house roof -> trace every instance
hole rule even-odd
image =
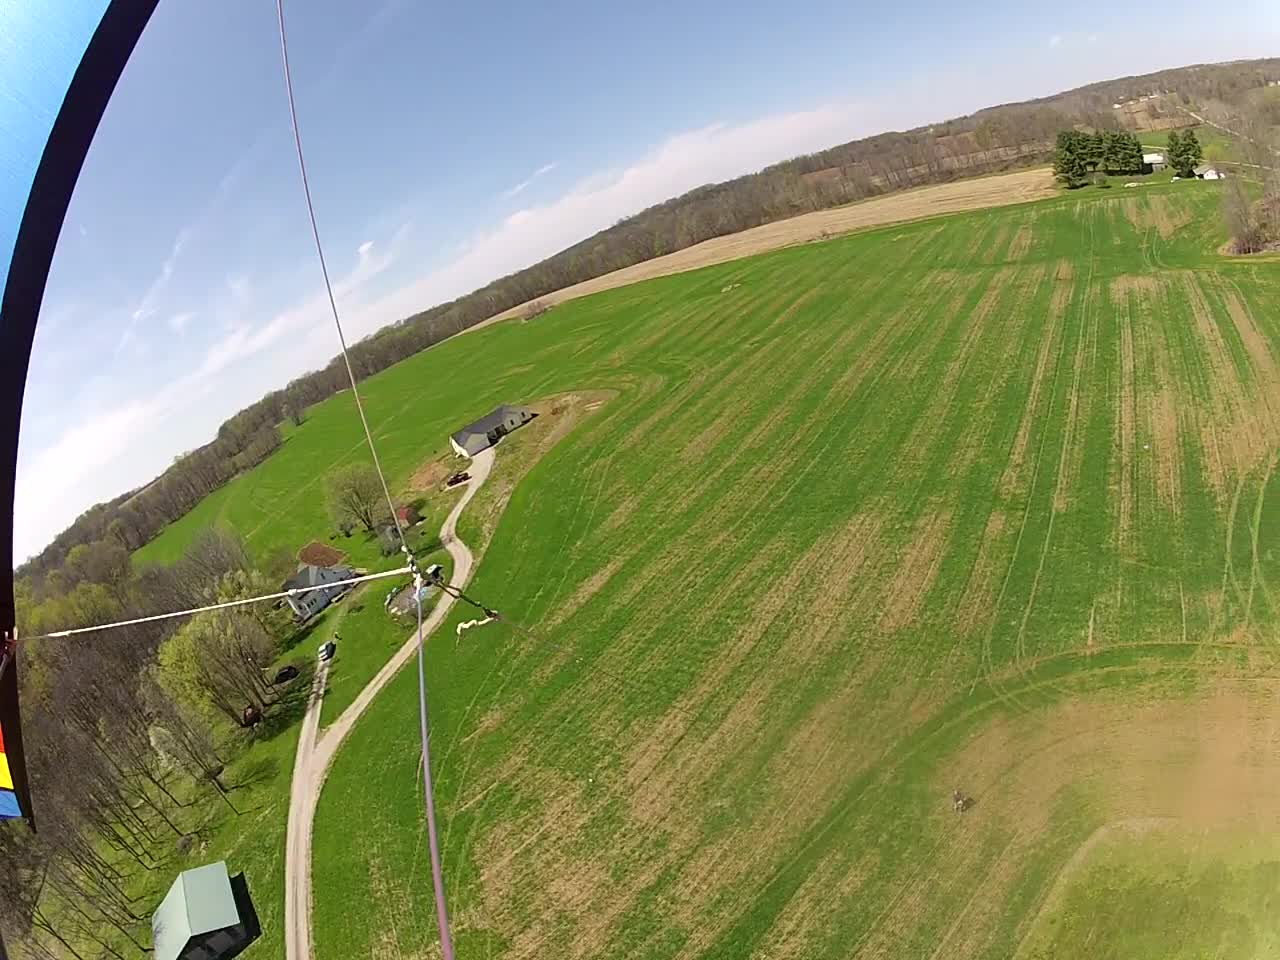
[[[331,571],[345,576],[350,573],[350,569],[343,567],[321,567],[311,564],[303,565],[289,580],[284,583],[282,589],[287,590],[322,587],[334,579],[325,575]]]
[[[191,937],[234,926],[240,922],[225,861],[181,872],[153,916],[152,925],[155,960],[176,960]]]
[[[524,408],[503,404],[494,409],[491,413],[464,427],[452,435],[452,439],[461,444],[467,437],[477,435],[486,435],[492,430],[501,425],[510,414],[519,414],[526,412]]]
[[[1193,168],[1193,172],[1197,175],[1202,175],[1207,172],[1212,170],[1216,170],[1216,166],[1214,164],[1204,163]]]
[[[1163,153],[1157,152],[1143,153],[1143,163],[1162,163],[1166,161]]]

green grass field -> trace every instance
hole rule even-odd
[[[1242,852],[1280,825],[1275,639],[1280,435],[1280,271],[1275,260],[1222,259],[1216,184],[1189,183],[1084,191],[1024,206],[889,227],[628,287],[561,305],[534,322],[503,324],[448,341],[370,380],[362,389],[395,484],[442,449],[449,430],[495,404],[589,390],[610,397],[548,448],[511,492],[470,590],[528,629],[488,626],[454,641],[456,613],[429,645],[433,750],[455,927],[462,955],[622,957],[1068,957],[1101,938],[1125,956],[1180,956],[1177,929],[1146,912],[1177,843],[1136,842],[1113,856],[1141,865],[1092,928],[1074,921],[1110,888],[1076,880],[1109,868],[1087,849],[1109,824],[1167,820],[1231,853],[1235,910],[1199,913],[1204,945],[1273,943],[1273,920],[1250,916],[1271,861]],[[318,958],[431,956],[435,936],[416,744],[416,676],[407,670],[380,696],[337,756],[315,822],[314,923]],[[174,556],[201,524],[217,519],[243,531],[255,553],[325,535],[323,504],[295,494],[336,460],[359,455],[359,426],[344,394],[321,405],[275,457],[217,494],[146,549],[149,560]],[[1212,882],[1215,859],[1186,854],[1186,884]],[[976,801],[961,818],[949,809],[956,784]],[[1124,923],[1143,924],[1144,941],[1125,940]]]

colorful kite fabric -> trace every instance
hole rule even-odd
[[[4,749],[3,731],[0,727],[0,819],[15,818],[23,817],[18,801],[10,771],[8,759]]]
[[[23,756],[21,729],[17,697],[18,693],[16,656],[11,652],[0,656],[0,819],[26,819],[34,826]]]

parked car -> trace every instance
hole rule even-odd
[[[320,661],[324,662],[332,659],[336,652],[336,643],[332,641],[327,641],[320,646],[318,652]]]
[[[469,480],[470,478],[469,473],[465,472],[460,472],[450,476],[446,482],[446,487],[451,487]]]
[[[430,564],[423,572],[424,580],[428,583],[439,582],[443,582],[444,578],[443,567],[439,564]]]
[[[273,684],[283,684],[295,678],[299,675],[299,670],[297,666],[291,664],[281,667],[274,677]]]

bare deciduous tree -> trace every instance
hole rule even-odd
[[[330,511],[336,524],[340,527],[345,523],[359,524],[367,531],[373,531],[379,522],[386,517],[386,505],[381,483],[372,465],[360,463],[343,466],[330,472],[326,479],[326,486]]]

